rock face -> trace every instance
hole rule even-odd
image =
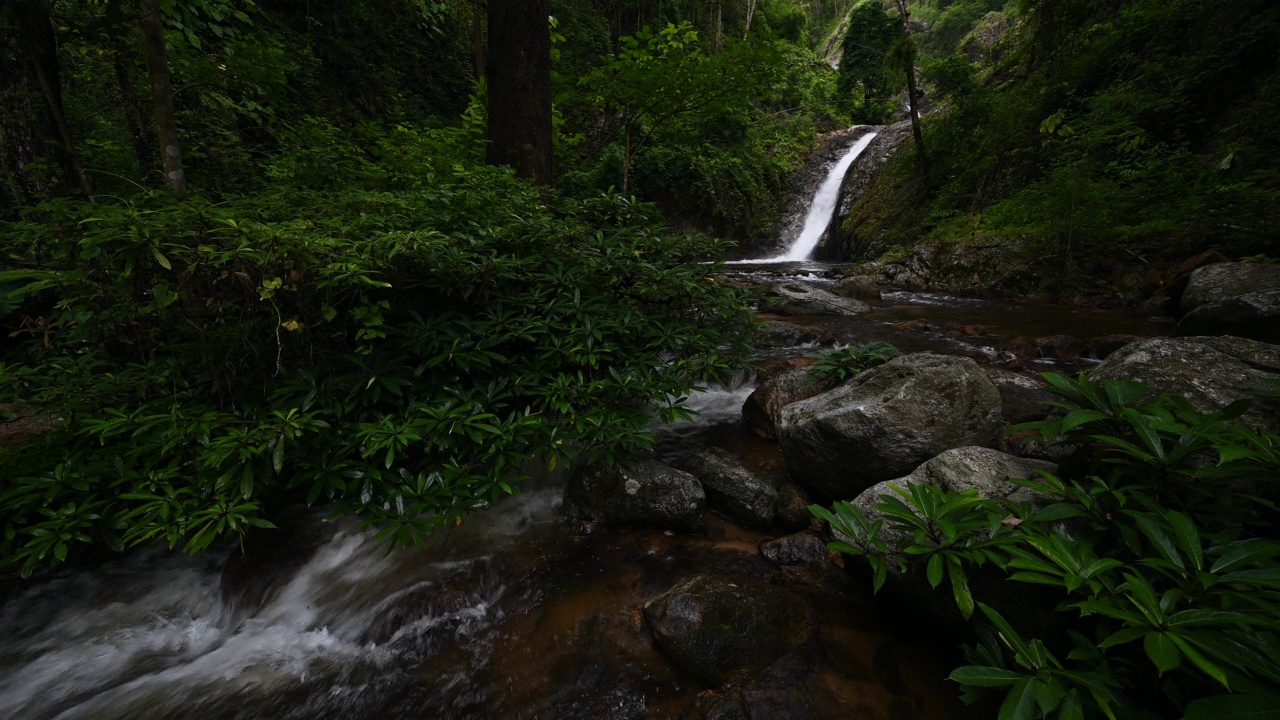
[[[833,292],[840,296],[865,301],[879,301],[881,297],[881,292],[878,280],[874,277],[869,275],[859,275],[842,278],[835,286]]]
[[[759,547],[761,554],[769,560],[782,565],[801,565],[825,559],[827,551],[826,546],[826,540],[813,531],[806,531],[762,542]]]
[[[1203,306],[1237,296],[1266,291],[1280,291],[1280,265],[1270,265],[1224,262],[1199,267],[1190,274],[1189,280],[1180,300],[1180,310],[1184,313],[1190,313]]]
[[[790,530],[798,530],[810,527],[815,519],[808,509],[810,499],[801,487],[793,483],[785,483],[778,488],[777,514],[781,523]]]
[[[1051,462],[1016,457],[990,448],[969,446],[951,449],[927,461],[905,477],[879,483],[860,494],[853,502],[871,520],[882,516],[875,507],[880,501],[881,495],[894,493],[890,486],[895,485],[904,488],[908,485],[930,485],[944,489],[959,492],[976,489],[982,498],[1004,498],[1023,503],[1032,499],[1031,490],[1009,482],[1010,478],[1036,478],[1038,470],[1057,471],[1057,465]]]
[[[705,502],[704,489],[694,476],[650,459],[642,459],[628,466],[591,465],[577,472],[566,487],[564,503],[576,520],[614,525],[641,526],[694,530],[699,526]]]
[[[953,447],[995,444],[1001,427],[1001,399],[998,391],[972,359],[914,353],[900,357],[865,372],[838,388],[784,407],[778,433],[792,480],[835,500],[851,498],[875,483],[906,475],[923,462]]]
[[[1043,404],[1056,397],[1047,391],[1045,383],[1036,378],[1002,369],[983,366],[983,371],[995,386],[1000,394],[1004,422],[1014,424],[1047,418],[1051,408]]]
[[[854,315],[866,312],[870,309],[868,305],[858,300],[839,296],[827,291],[795,282],[791,282],[773,286],[768,289],[766,300],[762,301],[760,311],[785,315]]]
[[[706,448],[683,455],[674,462],[674,466],[691,474],[700,481],[704,490],[708,507],[744,527],[762,529],[771,526],[774,521],[778,495],[774,487],[743,466],[729,453],[718,448]]]
[[[1154,338],[1132,343],[1115,352],[1104,362],[1089,372],[1089,377],[1095,381],[1107,378],[1143,382],[1154,394],[1168,392],[1184,395],[1197,407],[1206,412],[1215,412],[1240,399],[1250,397],[1250,391],[1272,388],[1270,381],[1280,379],[1280,346],[1234,337],[1187,337],[1183,338]],[[1274,432],[1280,431],[1280,402],[1273,398],[1259,398],[1241,419],[1245,423],[1266,428]]]
[[[643,614],[659,646],[670,658],[708,684],[718,686],[734,677],[758,672],[786,653],[808,640],[815,632],[815,612],[809,603],[788,591],[771,585],[737,583],[713,575],[697,575],[681,582],[666,592],[644,603]]]
[[[783,409],[789,404],[810,398],[822,392],[822,386],[813,379],[805,368],[793,368],[779,373],[768,378],[748,397],[743,406],[743,417],[749,428],[761,437],[768,438],[776,438],[777,424],[781,417]]]
[[[1239,295],[1199,305],[1180,320],[1175,329],[1175,336],[1187,336],[1226,335],[1253,339],[1269,343],[1280,343],[1280,290],[1270,290]]]
[[[1037,469],[1056,471],[1054,463],[1019,458],[983,447],[962,447],[947,451],[925,463],[908,476],[875,485],[857,497],[853,503],[873,522],[884,515],[876,508],[882,494],[894,494],[889,485],[926,484],[961,492],[976,488],[980,496],[988,498],[1008,498],[1018,502],[1032,499],[1032,491],[1009,482],[1010,478],[1035,477]],[[938,621],[954,623],[962,622],[947,584],[934,589],[929,583],[923,566],[912,557],[899,554],[888,559],[889,581],[885,589],[910,608]],[[970,587],[975,599],[989,604],[1022,626],[1032,628],[1042,626],[1046,614],[1037,609],[1057,602],[1051,597],[1046,604],[1027,601],[1029,590],[1025,584],[1008,582],[1004,573],[989,567],[969,572]],[[910,538],[886,525],[880,536],[892,547]],[[908,572],[899,573],[899,561],[908,559]]]

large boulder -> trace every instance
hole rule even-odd
[[[879,301],[882,297],[879,282],[876,277],[868,275],[856,275],[843,278],[837,282],[833,289],[834,293],[842,297],[851,298],[862,301]]]
[[[768,289],[766,299],[761,303],[760,311],[783,315],[854,315],[866,312],[871,308],[865,303],[851,298],[841,297],[825,290],[796,282],[789,282],[773,286]]]
[[[1056,473],[1057,465],[1051,462],[1018,457],[985,447],[969,446],[948,450],[922,464],[907,476],[879,483],[861,493],[853,502],[869,519],[874,520],[883,515],[875,506],[881,501],[881,495],[896,495],[891,486],[896,486],[905,490],[909,485],[928,485],[961,493],[975,488],[981,498],[1006,499],[1017,502],[1029,502],[1033,500],[1031,489],[1009,482],[1013,478],[1037,478],[1039,469]]]
[[[673,462],[674,466],[691,474],[702,483],[708,507],[744,527],[756,529],[768,528],[774,523],[778,494],[773,486],[740,464],[730,453],[718,448],[704,448],[687,453],[679,457]]]
[[[1025,502],[1032,502],[1034,495],[1029,489],[1010,482],[1011,478],[1035,478],[1038,470],[1055,471],[1058,467],[1053,463],[1016,457],[984,447],[962,447],[947,451],[930,460],[905,477],[877,484],[863,492],[852,502],[872,521],[883,518],[883,513],[875,507],[884,495],[896,495],[890,485],[906,489],[908,485],[928,485],[959,492],[976,489],[980,497]],[[966,624],[956,607],[950,587],[943,585],[936,589],[929,584],[923,562],[914,556],[901,552],[910,538],[906,533],[892,529],[887,522],[879,534],[896,552],[887,559],[888,581],[885,587],[887,595],[909,612],[938,623],[961,625]],[[1010,583],[1003,571],[988,566],[971,569],[968,574],[971,592],[976,600],[991,605],[1020,627],[1034,634],[1046,628],[1047,617],[1042,608],[1053,604],[1058,599],[1051,596],[1042,603],[1036,589],[1021,583]],[[899,572],[900,564],[906,560],[907,572]]]
[[[1052,408],[1044,403],[1057,398],[1046,390],[1047,384],[1038,378],[1007,370],[984,366],[983,371],[998,390],[1001,398],[1002,414],[1004,421],[1009,424],[1014,424],[1043,419],[1049,415]]]
[[[708,684],[718,686],[732,678],[759,672],[781,656],[807,641],[815,631],[815,611],[809,603],[791,592],[772,585],[740,583],[715,575],[696,575],[681,582],[666,592],[644,603],[643,614],[660,648],[674,661]]]
[[[1181,312],[1189,313],[1204,305],[1251,293],[1280,290],[1280,265],[1271,265],[1225,262],[1198,267],[1190,275],[1187,286],[1183,292],[1179,303]]]
[[[742,408],[743,416],[748,427],[759,436],[766,438],[776,438],[777,425],[785,406],[820,394],[825,389],[806,368],[791,368],[773,375],[762,382],[760,386],[749,395]]]
[[[792,480],[835,500],[850,498],[878,482],[906,475],[925,461],[949,449],[962,446],[996,444],[1001,427],[1001,400],[999,392],[974,361],[966,358],[911,353],[867,371],[829,392],[785,406],[777,432]]]
[[[1225,335],[1248,338],[1269,343],[1280,343],[1280,290],[1270,290],[1235,296],[1200,305],[1186,315],[1178,322],[1174,334],[1178,336],[1194,336]]]
[[[1273,388],[1272,382],[1280,379],[1280,346],[1234,337],[1185,337],[1181,338],[1153,338],[1139,341],[1121,348],[1087,374],[1096,382],[1106,378],[1145,383],[1152,393],[1173,393],[1185,396],[1195,406],[1205,412],[1217,412],[1236,400],[1252,397],[1251,391]],[[1243,422],[1280,433],[1280,401],[1273,398],[1258,398],[1242,418]]]
[[[578,522],[614,525],[671,528],[689,531],[699,527],[706,500],[703,487],[694,476],[651,459],[642,459],[627,465],[591,465],[583,468],[572,477],[565,489],[565,507]]]
[[[790,530],[798,530],[809,528],[815,520],[814,516],[809,512],[808,507],[811,503],[809,497],[801,487],[793,483],[784,483],[778,489],[777,516],[782,525]]]

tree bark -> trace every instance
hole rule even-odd
[[[141,174],[145,177],[154,169],[156,162],[155,149],[158,143],[154,127],[147,121],[145,109],[136,91],[136,82],[132,68],[136,57],[131,50],[123,29],[128,21],[122,6],[122,0],[111,0],[108,6],[108,15],[115,72],[125,112],[135,157]]]
[[[484,37],[485,32],[483,4],[481,0],[473,0],[472,40],[474,61],[474,70],[477,80],[484,78],[486,66]]]
[[[918,166],[922,179],[927,179],[929,172],[918,107],[918,91],[914,63],[914,46],[912,45],[904,63],[908,88],[909,112],[911,120],[914,142],[917,150]],[[908,43],[913,43],[911,36],[909,24],[909,12],[906,5],[907,0],[896,0],[902,25],[904,39]]]
[[[757,0],[746,0],[746,10],[745,25],[743,35],[743,41],[747,39],[757,5]]]
[[[549,185],[553,178],[551,64],[550,59],[551,47],[549,22],[550,0],[488,0],[489,51],[488,64],[488,132],[487,163],[494,165],[509,165],[515,169],[517,176],[532,179],[538,184]]]
[[[4,165],[5,184],[15,206],[20,206],[51,197],[66,183],[75,178],[83,184],[87,178],[73,160],[74,152],[62,113],[61,87],[56,44],[47,4],[41,0],[6,0],[0,4],[0,163]]]
[[[138,24],[142,38],[149,81],[153,97],[153,110],[157,131],[162,165],[167,183],[176,195],[181,196],[186,193],[186,180],[182,160],[164,30],[164,22],[160,0],[139,0],[139,14]]]

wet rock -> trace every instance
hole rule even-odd
[[[1260,292],[1280,290],[1280,265],[1270,265],[1228,262],[1223,262],[1199,267],[1191,272],[1187,286],[1180,299],[1180,311],[1187,314],[1202,306],[1228,299],[1232,297]]]
[[[1143,382],[1153,394],[1169,392],[1182,395],[1203,412],[1217,412],[1238,399],[1251,397],[1251,391],[1272,388],[1270,381],[1280,379],[1280,346],[1235,337],[1185,337],[1181,338],[1151,338],[1126,345],[1087,374],[1096,382],[1106,378]],[[1259,397],[1241,420],[1246,423],[1266,428],[1273,432],[1280,431],[1280,400]]]
[[[1002,346],[1000,351],[1020,360],[1028,360],[1038,357],[1038,351],[1035,342],[1026,337],[1020,336]]]
[[[1174,335],[1181,336],[1226,335],[1247,338],[1269,343],[1280,343],[1280,290],[1271,290],[1240,295],[1199,305],[1187,314],[1178,322]]]
[[[818,326],[812,326],[773,320],[766,320],[762,333],[762,345],[769,347],[794,347],[813,344],[831,344],[835,342],[835,338],[832,333]]]
[[[807,494],[801,487],[793,483],[785,483],[778,488],[777,514],[780,521],[786,529],[797,530],[810,527],[815,519],[808,509],[811,502]]]
[[[1046,337],[1037,338],[1035,342],[1038,353],[1040,357],[1067,361],[1079,359],[1087,354],[1087,344],[1078,337],[1067,335],[1055,335]]]
[[[958,492],[976,489],[981,497],[1008,499],[1015,502],[1031,502],[1034,496],[1029,489],[1009,482],[1010,478],[1037,477],[1037,470],[1057,471],[1055,463],[1017,457],[984,447],[962,447],[947,451],[930,460],[905,477],[877,484],[859,495],[853,502],[872,522],[884,516],[877,507],[883,494],[897,496],[891,487],[924,484]],[[888,558],[890,594],[923,611],[934,621],[953,622],[961,620],[950,593],[946,587],[935,589],[929,584],[922,564],[913,557],[899,553]],[[971,589],[976,599],[994,606],[1003,613],[1036,614],[1036,610],[1020,611],[1026,592],[1024,584],[1007,582],[1004,573],[972,572],[970,576]],[[907,534],[893,529],[887,523],[879,535],[893,548],[902,548],[911,540]],[[907,573],[899,572],[899,563],[907,560]]]
[[[992,367],[984,366],[982,370],[1000,393],[1003,421],[1008,424],[1015,424],[1043,419],[1049,415],[1050,408],[1044,403],[1057,397],[1046,391],[1046,384],[1038,378],[1019,373]]]
[[[751,720],[752,716],[750,707],[742,688],[733,687],[720,691],[711,690],[700,693],[681,715],[679,720]]]
[[[795,368],[782,371],[769,377],[754,391],[749,395],[743,406],[743,417],[748,427],[759,436],[766,438],[776,438],[777,424],[786,405],[818,395],[824,389],[808,372],[806,368]]]
[[[826,560],[826,540],[813,531],[806,531],[761,542],[760,547],[761,554],[768,559],[782,565],[800,565]]]
[[[881,292],[878,280],[874,276],[864,275],[846,277],[838,281],[832,291],[836,294],[843,297],[864,301],[879,301],[881,297]]]
[[[836,389],[784,407],[778,433],[792,480],[829,498],[848,499],[878,482],[905,475],[930,458],[953,447],[996,444],[1001,426],[1001,394],[972,359],[911,353],[863,373]]]
[[[1033,494],[1029,489],[1009,482],[1010,478],[1036,478],[1038,469],[1056,473],[1057,465],[1051,462],[1017,457],[989,448],[974,446],[952,448],[925,462],[907,476],[880,483],[864,491],[852,502],[872,520],[883,515],[876,507],[882,494],[894,495],[890,486],[929,485],[957,492],[976,489],[981,497],[1026,502],[1033,500]]]
[[[674,466],[691,474],[702,483],[708,507],[744,527],[756,529],[766,528],[773,525],[778,496],[773,486],[740,464],[730,453],[718,448],[705,448],[682,455],[673,462]]]
[[[1146,316],[1155,317],[1167,316],[1175,314],[1178,306],[1177,300],[1165,294],[1160,294],[1148,298],[1138,305],[1138,312]]]
[[[643,614],[659,646],[667,656],[708,684],[718,686],[730,679],[758,672],[811,637],[815,630],[815,612],[810,604],[789,591],[772,585],[740,583],[712,575],[697,575],[681,582],[666,592],[644,603]]]
[[[766,299],[761,302],[760,311],[786,315],[856,315],[869,311],[869,306],[861,301],[836,295],[828,291],[796,282],[791,282],[773,286],[766,292]]]
[[[409,641],[420,649],[426,649],[456,640],[456,631],[474,617],[472,610],[482,605],[485,599],[483,565],[467,568],[435,582],[424,582],[397,593],[386,600],[372,613],[372,619],[360,639],[361,644],[385,644],[395,639],[398,634],[421,622],[423,632]]]
[[[572,517],[579,522],[597,522],[609,525],[637,526],[671,528],[690,531],[700,526],[702,512],[706,501],[703,487],[694,476],[651,459],[640,459],[628,465],[590,465],[575,473],[565,490],[565,505]]]

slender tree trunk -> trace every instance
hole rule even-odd
[[[472,39],[474,62],[474,69],[477,81],[484,78],[486,65],[484,35],[485,31],[484,22],[484,9],[481,0],[473,0],[473,20],[472,25],[473,35]]]
[[[39,63],[35,63],[34,67],[50,113],[53,118],[65,151],[66,159],[73,171],[78,177],[82,188],[88,200],[92,203],[96,193],[91,182],[78,157],[63,110],[60,84],[58,76],[53,75]]]
[[[757,0],[746,0],[746,15],[743,37],[744,42],[748,37],[753,18],[757,5]]]
[[[136,83],[131,66],[133,58],[122,36],[115,37],[114,66],[128,123],[134,154],[141,173],[144,177],[150,174],[155,167],[156,161],[155,151],[157,144],[155,129],[148,123],[144,107],[136,91]]]
[[[143,44],[149,81],[153,97],[153,109],[157,131],[162,165],[167,183],[176,195],[181,196],[186,193],[186,182],[177,127],[173,93],[164,32],[164,22],[160,0],[138,0],[140,12],[138,22]]]
[[[56,44],[47,4],[41,0],[3,0],[0,4],[0,161],[3,165],[7,187],[16,207],[53,196],[64,183],[83,176],[67,153],[73,150],[62,114],[61,90]]]
[[[553,175],[552,132],[552,99],[550,75],[550,0],[488,0],[489,51],[488,56],[488,131],[487,163],[494,165],[511,165],[519,177],[530,178],[539,184],[550,185]]]
[[[918,108],[918,100],[919,96],[914,65],[915,57],[914,46],[912,43],[904,63],[908,88],[909,113],[911,120],[913,137],[917,152],[919,169],[922,179],[929,177],[928,164]],[[907,0],[896,0],[902,25],[903,33],[906,42],[913,43],[911,36],[909,22],[909,12],[906,5]]]
[[[722,20],[723,0],[718,0],[717,3],[716,28],[716,49],[718,53],[722,48],[722,31],[723,25]]]

